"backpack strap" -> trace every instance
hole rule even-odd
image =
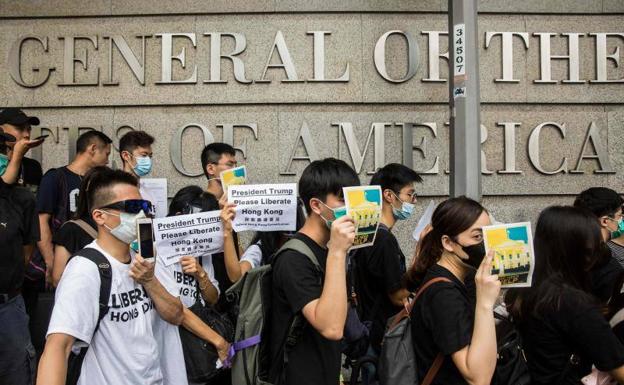
[[[87,247],[74,254],[83,257],[92,262],[97,266],[100,277],[100,288],[98,304],[99,304],[99,311],[98,320],[93,334],[95,335],[99,327],[101,320],[105,317],[109,310],[109,306],[108,306],[112,283],[112,268],[107,258],[102,253],[95,249],[90,247]]]
[[[286,250],[293,250],[298,252],[304,255],[311,261],[318,271],[322,273],[323,271],[314,253],[310,248],[305,242],[301,240],[296,238],[292,238],[285,243],[275,254],[273,259]]]
[[[78,226],[85,232],[94,239],[96,239],[98,234],[96,230],[85,221],[81,219],[74,219],[76,220],[72,220],[68,221]]]
[[[393,322],[390,324],[389,329],[394,329],[399,323],[403,319],[410,316],[412,309],[416,302],[419,297],[431,286],[436,283],[441,282],[453,282],[449,279],[444,277],[437,277],[430,280],[423,284],[417,292],[414,298],[407,304],[404,307],[398,314],[394,316]]]

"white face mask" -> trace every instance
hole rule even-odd
[[[110,215],[119,216],[120,218],[120,224],[113,229],[109,228],[105,223],[104,227],[108,229],[112,235],[121,241],[129,245],[135,240],[137,239],[137,230],[136,223],[137,219],[146,218],[145,212],[141,211],[137,214],[131,214],[123,212],[117,214],[102,210],[104,212]]]

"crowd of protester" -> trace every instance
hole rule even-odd
[[[389,164],[375,172],[369,184],[381,187],[383,207],[374,245],[350,251],[357,233],[354,221],[344,211],[343,188],[361,185],[357,173],[346,162],[331,158],[311,162],[299,177],[296,231],[257,232],[245,249],[232,225],[238,208],[226,198],[219,174],[238,165],[235,149],[225,143],[211,143],[202,150],[200,161],[207,180],[205,187],[188,186],[178,190],[169,204],[168,217],[220,210],[223,233],[223,252],[199,257],[189,255],[170,265],[144,258],[137,247],[137,220],[153,215],[152,201],[141,190],[140,179],[152,173],[154,138],[144,131],[130,131],[119,140],[120,170],[108,168],[112,140],[99,131],[88,131],[77,138],[75,158],[66,166],[43,172],[39,163],[24,156],[29,149],[42,145],[44,138],[30,139],[31,126],[41,123],[17,108],[7,108],[0,112],[0,369],[0,385],[213,384],[337,385],[343,381],[342,366],[352,368],[352,383],[388,385],[414,383],[427,385],[486,384],[578,384],[589,375],[624,383],[624,246],[623,198],[611,188],[595,187],[582,191],[570,205],[543,208],[534,228],[535,265],[531,287],[503,290],[498,276],[492,274],[492,255],[485,252],[483,228],[493,222],[488,208],[464,196],[441,201],[417,243],[414,258],[406,258],[393,231],[397,223],[413,216],[421,177],[405,165]],[[392,383],[380,364],[387,352],[388,326],[402,310],[408,316],[407,349],[395,361],[414,360]],[[32,320],[37,314],[39,293],[56,290],[44,341],[35,341]],[[500,331],[503,319],[518,333],[515,372],[527,375],[507,376]],[[245,297],[251,288],[262,291],[262,305],[252,309]],[[261,330],[255,341],[240,341],[246,327]],[[250,312],[260,313],[260,326],[239,316]],[[259,348],[258,360],[248,360],[246,348]],[[255,272],[264,272],[262,284],[254,286]]]

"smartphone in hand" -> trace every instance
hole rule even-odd
[[[153,233],[152,218],[142,218],[137,220],[137,229],[139,250],[139,254],[145,259],[154,258],[154,246]]]

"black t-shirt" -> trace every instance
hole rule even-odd
[[[325,338],[308,323],[304,321],[303,329],[297,340],[297,344],[288,351],[288,364],[285,370],[285,384],[278,382],[278,375],[282,372],[284,342],[291,324],[296,314],[300,314],[304,306],[321,297],[323,276],[308,258],[304,255],[295,251],[287,250],[279,255],[273,266],[272,278],[273,282],[272,294],[273,301],[271,318],[270,351],[271,362],[270,379],[275,383],[281,385],[337,385],[339,381],[340,371],[341,350],[340,341],[332,341]],[[314,253],[323,271],[326,265],[327,250],[299,232],[294,238],[301,240],[307,244]]]
[[[39,239],[39,223],[35,206],[36,202],[33,194],[27,188],[6,185],[0,179],[0,246],[0,289],[0,294],[10,293],[20,288],[24,277],[25,263],[23,249],[24,245],[34,245]]]
[[[401,288],[401,279],[405,271],[405,257],[396,238],[385,225],[380,224],[374,244],[370,247],[357,249],[351,258],[355,264],[352,272],[360,309],[361,321],[372,321],[370,340],[371,346],[378,352],[380,351],[387,320],[401,310],[401,307],[396,307],[388,296]]]
[[[72,255],[83,248],[94,240],[88,233],[75,223],[71,222],[67,222],[53,235],[53,243],[62,246]],[[83,218],[84,221],[96,231],[97,227],[91,218]]]
[[[234,283],[229,279],[225,265],[224,252],[212,254],[212,260],[214,271],[215,278],[219,285],[219,289],[220,293],[219,302],[221,306],[225,306],[225,296],[226,292]],[[233,236],[233,239],[237,255],[240,258],[238,254],[238,237],[236,232],[232,232]]]
[[[43,177],[37,195],[37,209],[39,213],[45,213],[52,214],[53,219],[61,216],[59,214],[64,205],[66,210],[65,217],[65,221],[73,217],[76,210],[77,200],[82,177],[70,171],[66,166],[61,168],[49,170]],[[62,190],[65,190],[66,196],[61,198]],[[62,224],[53,224],[53,229]],[[64,178],[65,183],[64,188],[62,181]]]
[[[444,355],[443,364],[433,381],[431,385],[458,385],[467,383],[453,362],[451,355],[469,345],[471,341],[474,322],[474,302],[470,299],[475,297],[474,293],[469,293],[466,285],[445,268],[436,264],[428,270],[423,282],[427,282],[432,278],[443,277],[448,279],[452,282],[437,282],[425,290],[413,307],[411,315],[411,322],[413,343],[416,361],[418,365],[418,378],[422,381],[439,353]],[[470,288],[475,288],[471,284]]]
[[[36,194],[42,179],[42,169],[41,164],[37,161],[31,158],[23,157],[21,166],[19,174],[18,184],[29,189],[32,192]]]
[[[624,270],[622,266],[612,255],[611,250],[605,245],[603,252],[609,254],[603,260],[590,271],[591,283],[591,290],[593,295],[594,295],[604,303],[606,303],[613,293],[616,282]]]
[[[532,380],[534,385],[547,384],[555,384],[564,372],[560,384],[580,384],[580,379],[590,372],[592,364],[602,371],[608,371],[624,365],[624,347],[618,339],[601,313],[597,304],[589,303],[586,295],[570,287],[561,287],[560,309],[545,310],[539,317],[530,315],[519,323],[519,327],[521,334]],[[580,357],[580,364],[571,366],[569,362],[573,353]]]

